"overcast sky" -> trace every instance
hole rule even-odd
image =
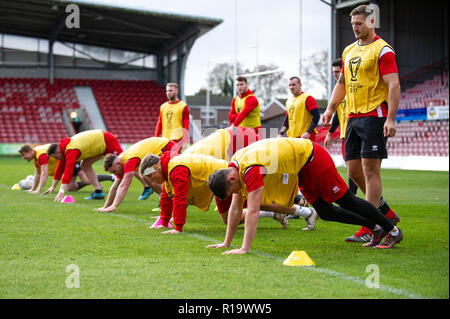
[[[244,68],[252,68],[257,61],[261,64],[273,63],[284,69],[286,78],[299,73],[300,25],[300,0],[237,0],[237,59]],[[136,8],[222,19],[222,23],[196,40],[187,61],[185,77],[185,91],[187,95],[194,94],[202,87],[206,87],[206,81],[208,70],[208,59],[211,68],[217,63],[234,61],[235,29],[235,1],[195,0],[89,0],[93,2]],[[329,50],[330,44],[330,7],[318,0],[302,0],[302,40],[301,44],[303,58],[321,50]],[[312,94],[321,95],[323,91],[319,88],[309,87],[307,81],[303,80],[304,90]]]

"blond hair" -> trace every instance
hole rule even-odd
[[[178,84],[173,82],[169,83],[168,84],[167,82],[166,87],[176,87],[174,88],[178,89]]]

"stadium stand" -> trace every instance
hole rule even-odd
[[[396,125],[397,130],[396,136],[388,139],[387,147],[390,156],[428,156],[449,157],[449,120],[412,120],[398,121]],[[399,105],[399,111],[405,110],[418,111],[426,115],[427,108],[445,106],[449,106],[449,70],[444,70],[443,72],[411,87],[405,89],[402,93]],[[331,155],[337,155],[341,154],[341,144],[339,139],[338,129],[333,136],[335,142],[330,150]],[[328,129],[319,128],[318,141],[322,143]],[[398,115],[396,119],[401,119]]]
[[[164,86],[158,84],[154,81],[111,80],[92,80],[90,81],[83,81],[84,85],[89,84],[91,85],[104,121],[108,130],[117,136],[118,140],[122,143],[134,143],[139,140],[154,136],[156,125],[158,118],[160,105],[167,100]]]
[[[18,143],[27,142],[42,143],[54,141],[66,136],[70,135],[64,124],[63,118],[65,110],[71,110],[80,108],[74,89],[75,86],[88,86],[92,88],[107,129],[117,136],[121,143],[133,143],[138,140],[153,136],[159,112],[159,107],[166,99],[164,87],[153,81],[119,80],[91,80],[69,79],[56,79],[53,85],[46,79],[2,78],[0,83],[0,142],[9,143]]]
[[[402,94],[399,106],[399,109],[408,109],[431,106],[440,106],[449,105],[449,74],[447,69],[442,75],[440,74],[436,75],[431,79],[426,80],[426,81],[411,88],[407,88]]]
[[[62,114],[63,110],[68,107],[75,109],[79,107],[73,87],[69,81],[59,80],[55,81],[54,85],[50,85],[47,79],[3,78],[0,81],[0,142],[9,143],[20,143],[25,142],[32,143],[53,141],[68,135],[68,133],[63,121]]]

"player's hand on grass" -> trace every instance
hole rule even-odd
[[[206,248],[221,248],[228,247],[230,246],[224,243],[219,243],[221,244],[214,244],[206,246]]]
[[[60,192],[59,192],[55,197],[54,201],[59,202],[61,202],[64,198],[64,193]]]
[[[114,205],[112,205],[108,207],[104,207],[96,209],[97,210],[101,212],[112,212],[116,210],[118,208]]]
[[[174,229],[166,231],[165,231],[160,234],[179,234],[183,233]]]
[[[221,254],[225,255],[240,254],[244,254],[248,253],[248,251],[243,249],[244,248],[240,248],[238,249],[237,249],[226,251]]]
[[[51,193],[54,191],[54,188],[50,187],[50,188],[43,192],[42,195],[50,194]]]

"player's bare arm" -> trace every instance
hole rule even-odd
[[[391,137],[395,136],[396,132],[395,121],[396,116],[401,94],[401,90],[399,78],[398,73],[391,73],[383,76],[383,80],[388,86],[388,100],[389,102],[387,119],[384,125],[384,137]]]
[[[106,209],[110,207],[114,201],[115,200],[118,189],[122,181],[122,178],[116,178],[114,182],[111,186],[108,193],[104,206],[102,208],[98,208],[94,209],[102,212],[106,212]]]
[[[242,197],[241,193],[233,193],[232,201],[228,213],[226,236],[224,242],[220,244],[215,244],[206,246],[206,248],[216,248],[229,247],[231,243],[240,222],[241,217],[243,209],[243,205],[244,201]]]
[[[261,187],[249,193],[247,203],[247,212],[245,220],[245,225],[244,238],[241,249],[232,250],[222,253],[225,254],[245,254],[249,252],[250,248],[255,236],[257,228],[262,197],[264,187]]]

